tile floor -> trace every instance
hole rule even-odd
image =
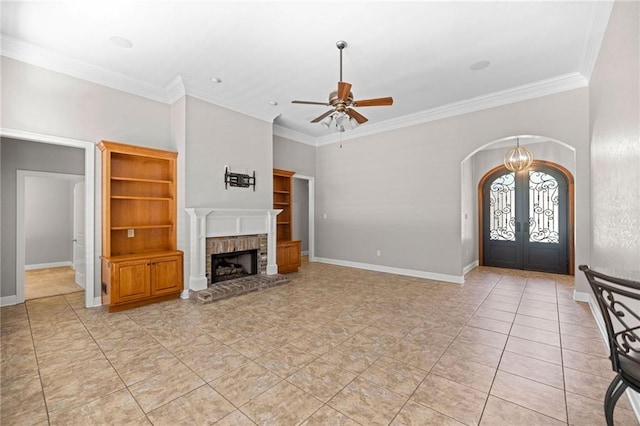
[[[467,275],[464,286],[321,264],[305,264],[288,284],[207,305],[182,299],[111,314],[101,308],[83,309],[83,293],[40,299],[1,309],[1,424],[68,425],[111,424],[324,425],[604,425],[601,401],[612,374],[603,342],[587,305],[573,302],[571,277],[479,267]],[[616,425],[638,425],[626,397],[616,407]]]
[[[25,299],[27,300],[77,292],[82,292],[84,289],[75,283],[75,271],[70,267],[57,267],[51,268],[36,269],[25,271]]]

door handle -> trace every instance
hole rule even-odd
[[[73,239],[72,241],[73,243],[77,243],[79,241],[77,239]]]

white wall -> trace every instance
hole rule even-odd
[[[462,180],[461,165],[464,159],[486,144],[512,135],[535,134],[559,140],[576,149],[576,234],[580,236],[580,245],[576,251],[577,262],[588,257],[589,231],[588,92],[585,88],[539,98],[351,140],[344,143],[342,148],[335,144],[319,147],[317,151],[316,174],[316,232],[317,256],[347,261],[394,267],[461,277],[463,269],[462,235],[460,217],[462,210],[461,188]],[[376,250],[381,250],[381,256],[376,256]]]
[[[25,181],[24,211],[25,247],[25,266],[29,266],[49,263],[72,262],[73,252],[73,183],[68,180],[49,177],[42,177],[26,176]]]
[[[590,84],[590,101],[592,192],[592,224],[591,267],[640,280],[640,83],[640,48],[639,44],[640,20],[640,2],[615,1],[614,6]]]

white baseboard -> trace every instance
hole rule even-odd
[[[307,256],[309,255],[309,251],[307,250],[303,250],[305,251],[301,251],[301,255],[303,256]]]
[[[73,263],[70,261],[64,261],[60,262],[56,262],[46,263],[37,264],[25,265],[25,270],[29,270],[42,269],[60,267],[73,267]]]
[[[97,307],[102,306],[102,302],[101,297],[95,297],[93,301],[93,306],[91,307]]]
[[[475,260],[463,268],[463,275],[465,275],[475,268],[479,266],[479,261],[477,260]]]
[[[319,257],[315,257],[313,261],[330,264],[374,271],[394,274],[415,277],[428,279],[432,280],[449,282],[459,284],[464,283],[464,276],[459,276],[436,273],[424,271],[392,267],[380,265],[370,264],[348,261],[327,258]]]
[[[597,303],[593,296],[589,293],[578,292],[574,291],[574,300],[588,303],[592,313],[607,348],[609,344],[605,323]],[[640,394],[629,388],[628,387],[626,393],[637,420],[640,422]]]
[[[14,296],[8,296],[0,297],[0,306],[5,306],[16,305],[17,303],[17,296],[13,295]]]
[[[182,299],[189,299],[190,295],[190,293],[189,289],[186,289],[181,292],[180,297]]]

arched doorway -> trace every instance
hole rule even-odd
[[[478,185],[479,229],[479,260],[481,265],[567,274],[574,274],[573,220],[573,178],[570,172],[560,165],[550,162],[537,160],[526,170],[515,173],[510,171],[501,165],[493,169],[483,176]]]

